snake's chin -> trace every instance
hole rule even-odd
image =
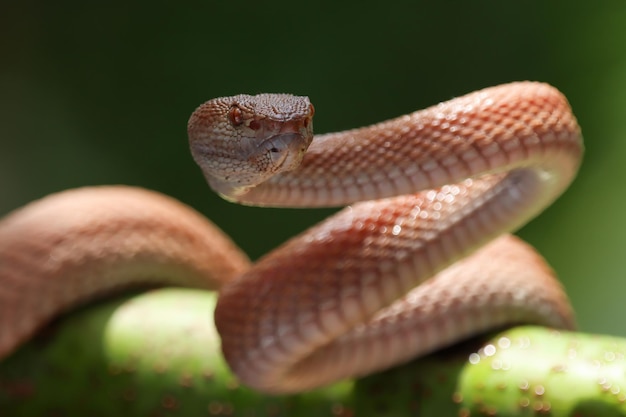
[[[210,175],[205,174],[205,178],[209,186],[221,197],[229,202],[238,203],[240,198],[246,194],[250,189],[254,188],[254,185],[248,185],[234,184],[231,182],[221,180]]]

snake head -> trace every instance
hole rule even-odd
[[[188,123],[188,136],[193,158],[202,170],[210,186],[227,200],[236,200],[252,188],[281,172],[292,170],[298,167],[313,138],[312,121],[314,110],[308,98],[283,94],[260,94],[255,96],[245,95],[217,98],[204,103],[192,114]]]

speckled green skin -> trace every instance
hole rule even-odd
[[[537,327],[520,327],[467,343],[395,369],[354,382],[343,382],[321,390],[295,396],[273,397],[259,394],[238,385],[221,358],[218,341],[210,316],[214,303],[214,295],[194,290],[168,289],[106,303],[79,312],[50,327],[34,341],[0,364],[0,416],[333,416],[338,417],[399,416],[525,416],[534,415],[567,416],[626,416],[626,339],[551,331]]]

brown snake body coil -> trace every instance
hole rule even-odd
[[[326,206],[350,204],[343,211],[291,240],[250,267],[247,257],[218,229],[188,207],[156,193],[125,187],[87,188],[56,194],[19,209],[0,221],[0,357],[7,354],[53,316],[96,294],[134,283],[155,281],[204,287],[222,286],[215,316],[226,360],[244,383],[268,392],[292,392],[309,389],[341,378],[362,375],[397,364],[479,332],[508,323],[532,321],[558,327],[573,327],[572,313],[561,287],[540,257],[522,241],[502,233],[516,229],[543,210],[562,193],[575,176],[583,151],[579,128],[565,98],[549,85],[525,82],[489,88],[393,120],[358,129],[312,137],[312,107],[307,99],[285,95],[235,96],[208,101],[193,113],[188,128],[191,148],[210,185],[228,199],[250,204],[285,206]]]

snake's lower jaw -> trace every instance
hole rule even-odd
[[[311,141],[312,135],[304,135],[299,132],[278,133],[258,144],[246,158],[244,163],[247,168],[242,175],[231,172],[223,173],[211,166],[207,167],[203,161],[199,162],[206,179],[212,189],[225,199],[232,202],[241,202],[241,198],[254,188],[280,173],[293,170],[299,167]]]
[[[211,189],[224,199],[230,202],[238,202],[238,197],[246,194],[250,187],[237,187],[232,184],[218,179],[209,175],[208,176],[205,171],[204,175],[207,182]]]

